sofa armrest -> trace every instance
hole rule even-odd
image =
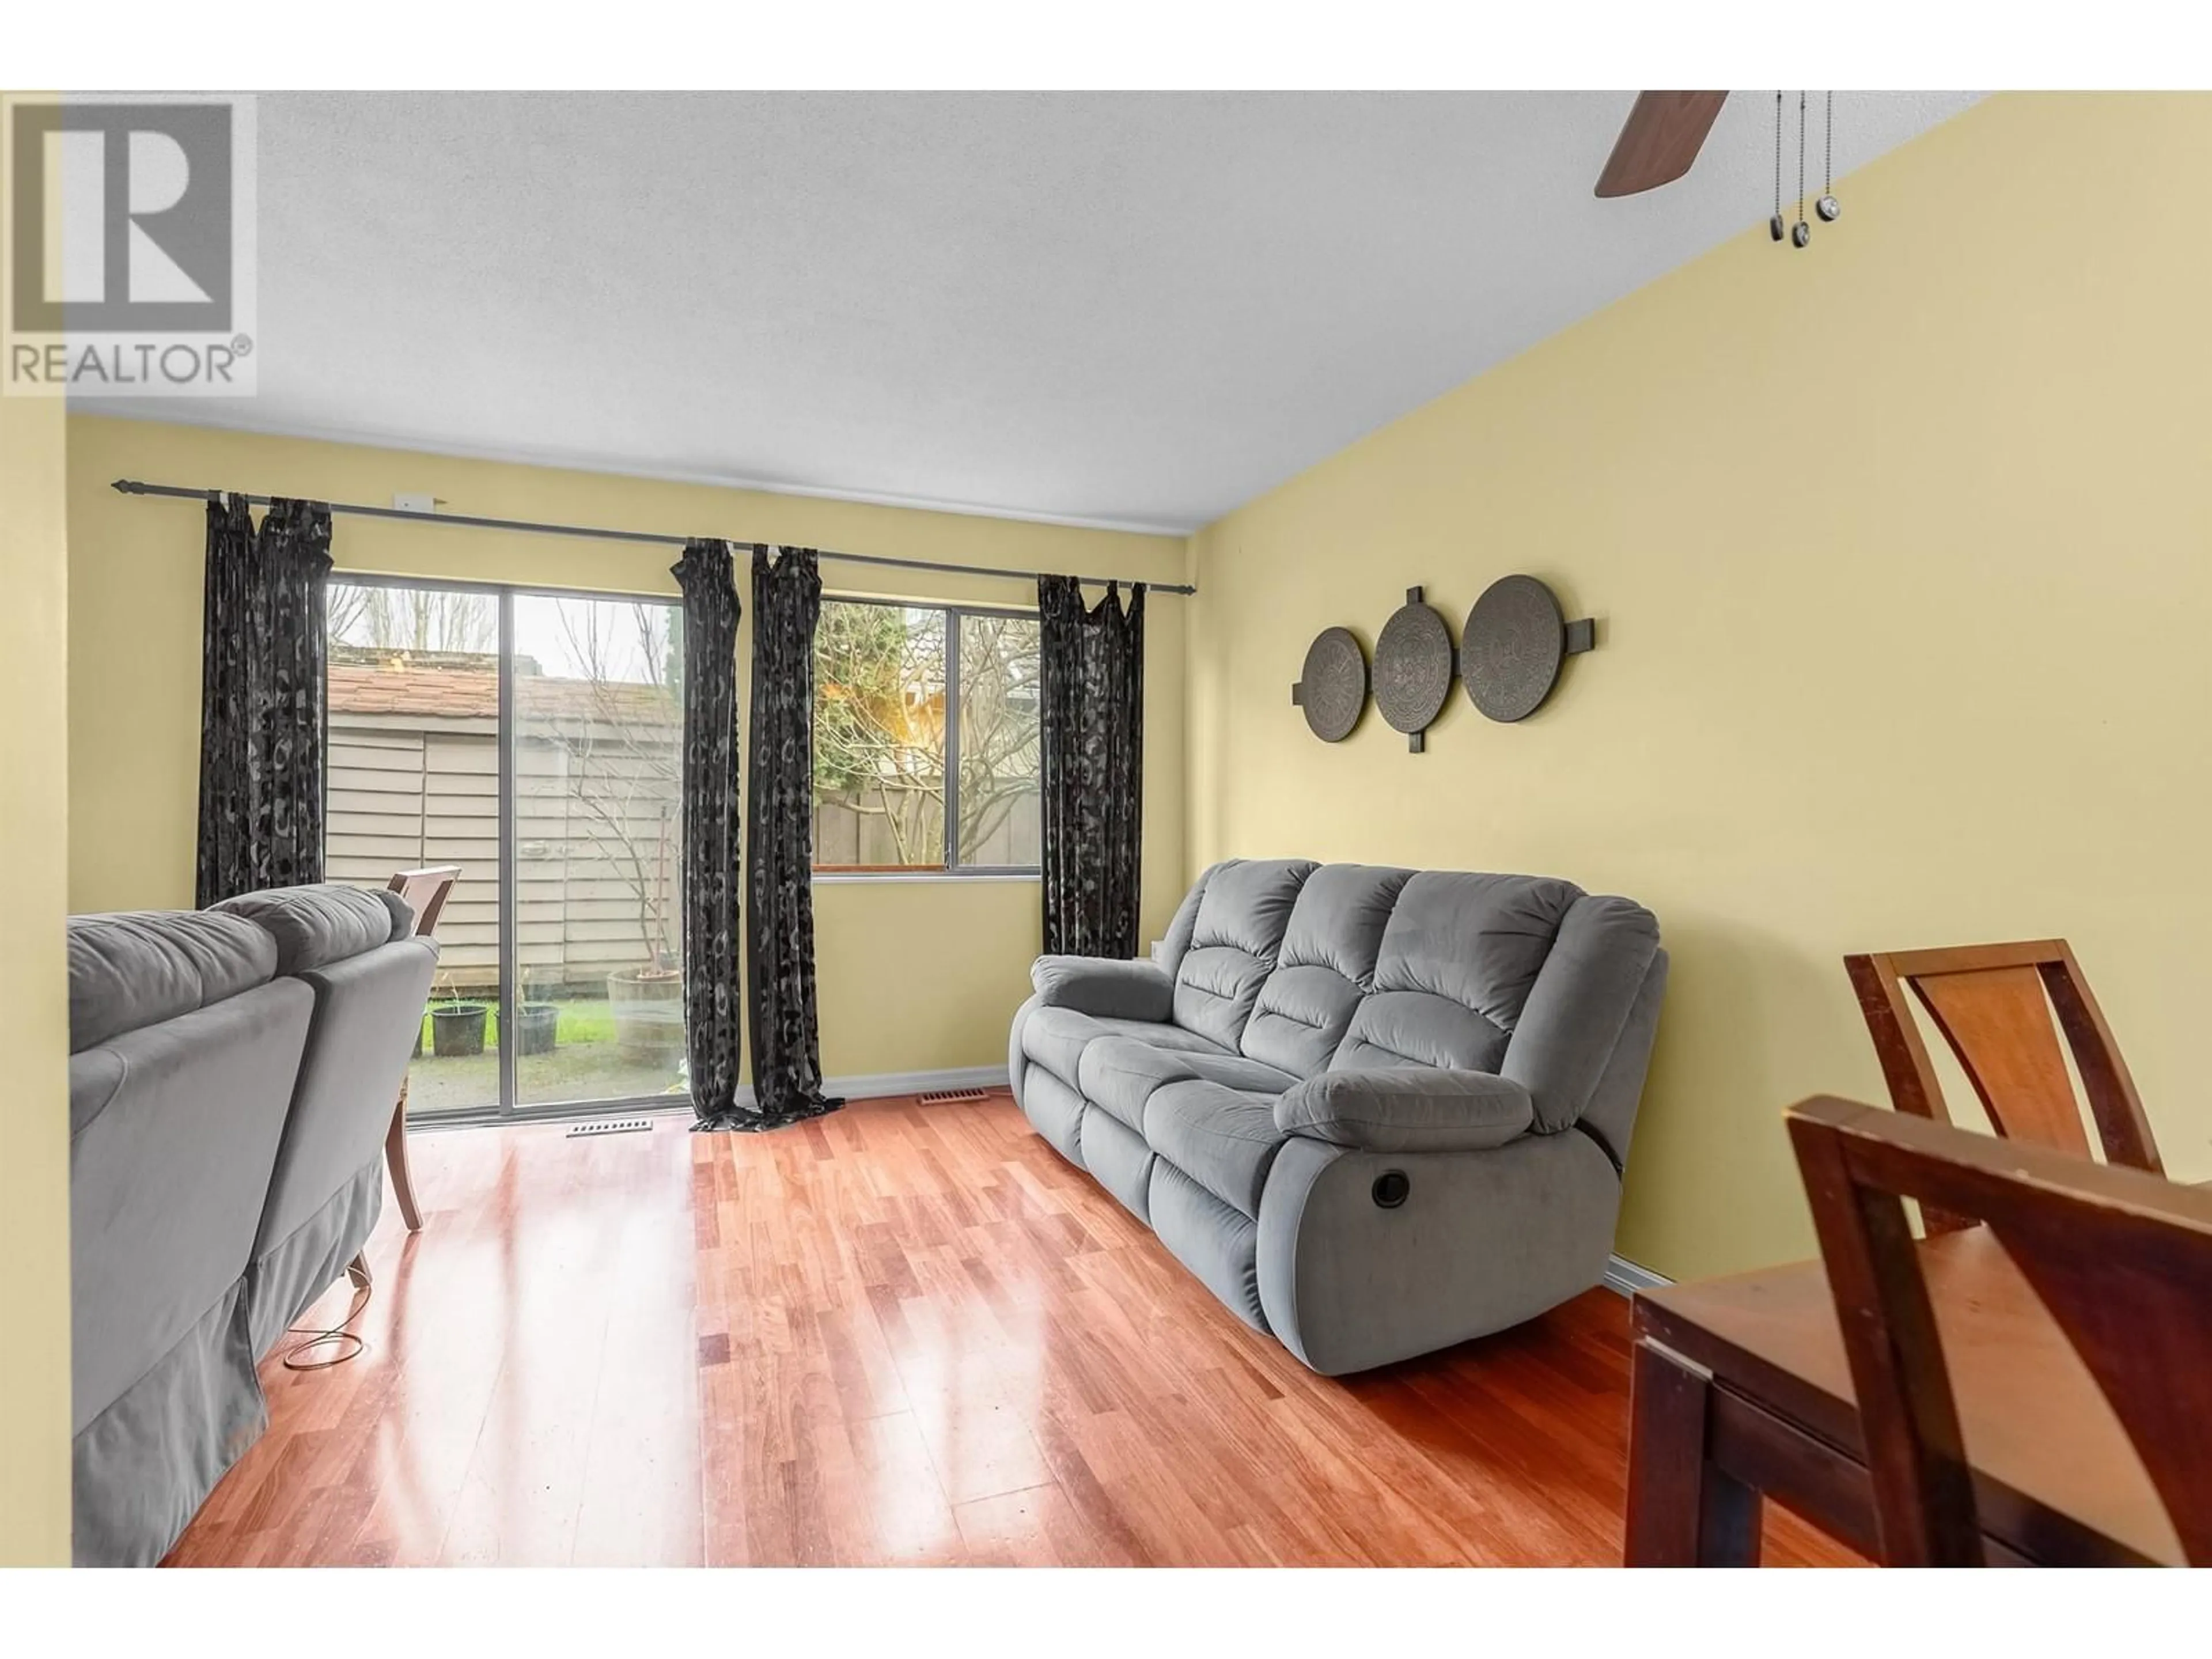
[[[1043,1006],[1065,1007],[1100,1018],[1115,1018],[1158,1023],[1169,1021],[1172,1012],[1173,981],[1165,971],[1150,962],[1076,956],[1046,956],[1037,958],[1032,967],[1032,985]]]
[[[1516,1082],[1489,1073],[1407,1067],[1369,1071],[1324,1072],[1284,1093],[1274,1107],[1275,1125],[1286,1133],[1371,1152],[1480,1151],[1500,1146],[1528,1132],[1535,1120],[1529,1091]]]

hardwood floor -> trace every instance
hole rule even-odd
[[[408,1236],[391,1204],[368,1253],[377,1278],[362,1358],[321,1372],[264,1367],[272,1428],[226,1479],[169,1558],[172,1564],[1618,1564],[1621,1553],[1626,1425],[1626,1303],[1596,1290],[1529,1326],[1420,1361],[1339,1382],[1314,1376],[1218,1305],[1131,1216],[1037,1139],[1003,1094],[974,1105],[873,1101],[771,1136],[693,1135],[673,1116],[647,1133],[572,1140],[554,1126],[418,1134],[411,1146],[427,1230]],[[1768,1559],[1803,1563],[1854,1559],[1787,1515],[1769,1519]]]

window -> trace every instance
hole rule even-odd
[[[680,947],[681,611],[668,603],[346,578],[329,585],[327,868],[331,879],[380,887],[395,870],[451,862],[462,869],[438,926],[441,955],[421,1054],[410,1070],[410,1115],[488,1116],[683,1093],[684,1037]]]
[[[1030,871],[1040,858],[1039,624],[1035,614],[833,600],[824,602],[817,635],[813,851],[815,869],[830,872]]]

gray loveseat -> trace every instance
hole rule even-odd
[[[1624,1164],[1658,1018],[1668,965],[1652,914],[1625,898],[1590,896],[1564,879],[1233,860],[1208,869],[1178,909],[1155,963],[1041,957],[1010,1033],[1010,1078],[1018,1103],[1045,1139],[1121,1200],[1227,1306],[1319,1373],[1347,1374],[1428,1352],[1520,1322],[1600,1282],[1612,1247]]]
[[[295,1318],[340,1275],[376,1224],[382,1198],[381,1145],[420,1026],[436,947],[412,936],[413,914],[392,895],[318,885],[244,896],[205,912],[143,912],[73,917],[70,922],[74,1555],[80,1565],[140,1565],[159,1560],[229,1466],[263,1431],[267,1412],[255,1370]]]

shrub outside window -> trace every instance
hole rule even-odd
[[[816,638],[813,867],[827,874],[1030,872],[1039,864],[1039,634],[1035,613],[825,599]]]

